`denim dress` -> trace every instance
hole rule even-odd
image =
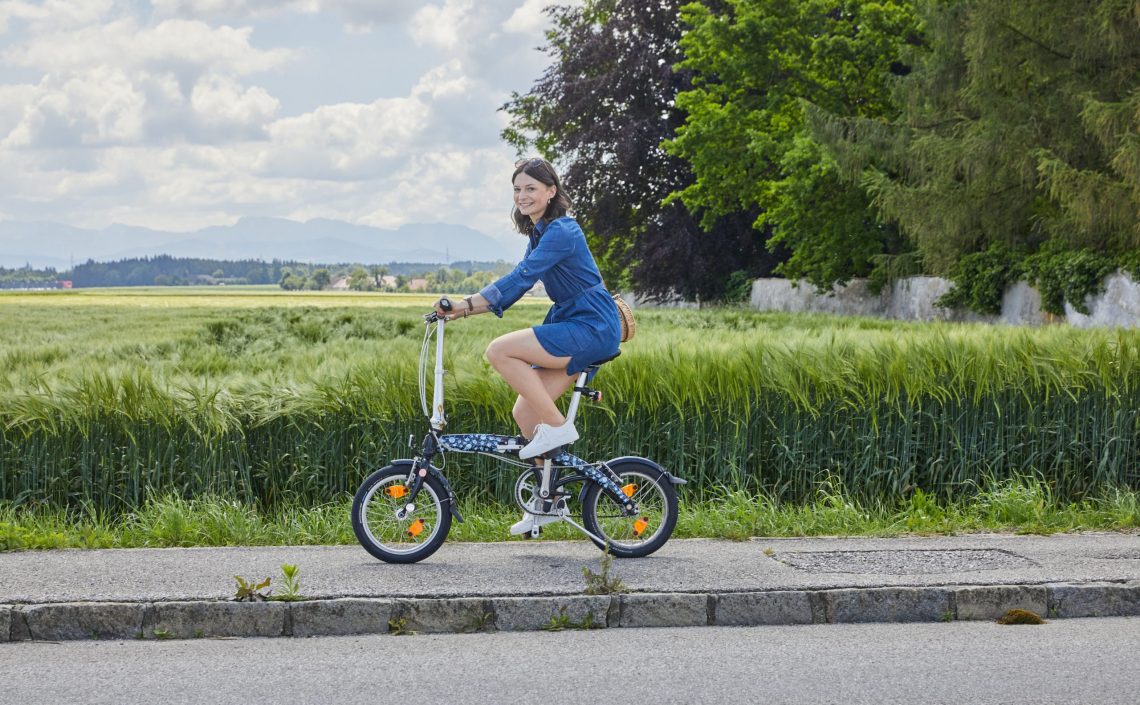
[[[619,314],[611,296],[604,287],[599,270],[589,250],[583,231],[573,218],[561,217],[550,222],[540,221],[536,224],[523,259],[512,272],[480,290],[492,310],[498,317],[541,279],[553,304],[542,325],[532,327],[545,352],[557,357],[571,357],[566,374],[577,375],[591,363],[617,354],[621,334]]]

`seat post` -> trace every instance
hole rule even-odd
[[[575,384],[575,390],[571,398],[566,417],[566,422],[573,424],[580,400],[582,394],[580,390],[586,383],[589,372],[593,366],[589,366],[579,374],[578,378]]]

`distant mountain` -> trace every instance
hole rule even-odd
[[[36,268],[53,267],[62,271],[88,260],[105,261],[160,255],[217,259],[289,260],[325,263],[352,262],[368,263],[407,262],[441,263],[463,260],[514,260],[522,256],[522,246],[516,252],[501,242],[467,226],[450,224],[410,224],[391,230],[327,219],[317,219],[301,222],[278,218],[247,217],[230,226],[212,226],[192,232],[177,233],[116,224],[98,231],[45,222],[0,221],[0,266],[19,267],[28,264]]]

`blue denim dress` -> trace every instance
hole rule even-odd
[[[482,289],[480,293],[497,316],[502,317],[504,311],[541,280],[554,303],[542,324],[532,328],[542,347],[553,356],[571,358],[567,368],[567,375],[577,375],[590,363],[617,354],[620,338],[620,318],[611,295],[606,290],[581,228],[573,218],[561,217],[549,223],[542,221],[536,224],[523,259],[512,272]]]

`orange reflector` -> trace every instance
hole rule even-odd
[[[647,529],[649,525],[647,517],[642,517],[637,520],[636,519],[633,525],[634,531],[635,536],[639,536]]]
[[[639,487],[635,484],[631,483],[624,486],[622,488],[623,493],[628,497],[632,497]]]
[[[406,533],[409,537],[414,538],[424,531],[425,527],[424,519],[418,519],[409,526]]]
[[[403,485],[391,485],[386,490],[386,494],[393,498],[403,498],[407,493],[407,488]]]

